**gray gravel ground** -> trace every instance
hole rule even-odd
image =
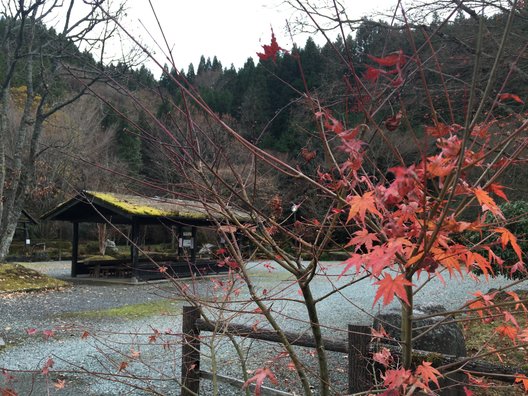
[[[22,395],[59,395],[145,395],[150,394],[179,395],[180,359],[179,331],[181,327],[181,301],[175,301],[173,314],[155,315],[138,319],[118,317],[84,317],[76,313],[160,300],[168,295],[177,296],[176,288],[168,283],[163,284],[123,285],[75,281],[72,287],[65,290],[36,293],[0,295],[0,335],[7,343],[7,347],[0,351],[0,367],[18,371],[10,384]],[[347,288],[345,292],[334,294],[318,306],[320,322],[329,326],[323,330],[326,336],[343,340],[347,337],[344,331],[348,323],[371,324],[371,315],[380,309],[379,304],[373,307],[372,303],[376,290],[368,279]],[[273,300],[272,310],[284,328],[293,331],[307,330],[307,316],[302,305],[293,301],[299,298],[297,285],[289,279],[287,274],[278,270],[269,271],[260,263],[255,263],[252,271],[258,291]],[[469,292],[500,287],[509,283],[502,278],[478,284],[471,280],[451,280],[448,288],[437,280],[428,283],[415,298],[417,304],[442,304],[448,309],[457,308],[471,297]],[[280,389],[296,390],[286,367],[288,361],[279,355],[279,347],[246,339],[242,344],[243,351],[247,353],[247,368],[251,370],[262,366],[264,361],[271,361],[281,380]],[[241,373],[234,349],[224,337],[207,338],[203,340],[203,358],[202,369],[209,369],[211,351],[206,344],[214,344],[218,373],[241,378]],[[327,263],[326,273],[316,276],[313,283],[313,292],[316,298],[322,296],[349,281],[351,277],[338,278],[341,267],[335,263]],[[222,289],[226,284],[226,275],[212,279],[178,281],[202,297],[222,296]],[[330,354],[333,373],[333,386],[343,390],[347,363],[344,355]],[[69,264],[62,262],[34,265],[41,271],[58,278],[67,278]],[[235,321],[260,326],[265,324],[255,322],[255,315],[241,315]],[[220,395],[242,394],[240,389],[220,386]],[[42,375],[42,369],[49,357],[55,362],[50,375]],[[307,349],[299,350],[308,365],[314,364],[313,357]],[[211,381],[202,381],[202,395],[212,394]],[[254,307],[232,301],[230,308],[243,308],[250,313]],[[54,382],[65,379],[65,389],[54,390]],[[132,388],[130,385],[154,388],[157,393]],[[244,300],[248,295],[242,288],[237,300]],[[47,339],[43,334],[44,330],[53,330],[53,336]],[[84,331],[90,332],[86,339],[80,338]],[[27,334],[27,329],[37,329],[35,334]],[[119,368],[122,361],[127,361],[128,366]]]

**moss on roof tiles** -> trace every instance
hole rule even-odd
[[[247,213],[233,208],[228,209],[230,213],[227,217],[221,206],[215,203],[207,203],[199,201],[193,201],[169,198],[149,197],[116,193],[92,191],[84,191],[74,198],[59,205],[41,217],[43,219],[75,221],[79,219],[78,205],[89,204],[92,199],[94,204],[104,205],[109,209],[116,208],[119,212],[134,216],[153,217],[151,218],[162,217],[206,221],[211,222],[215,219],[221,221],[229,219],[230,216],[234,216],[240,221],[247,222],[252,220],[251,216]],[[83,213],[87,216],[96,216],[95,212],[91,214]],[[80,206],[85,210],[84,206]]]
[[[187,206],[182,211],[177,206],[184,206],[182,202],[174,202],[174,200],[161,200],[158,202],[152,198],[145,198],[141,197],[127,196],[120,194],[105,193],[101,192],[87,191],[88,194],[106,203],[116,207],[132,215],[164,217],[180,217],[192,219],[206,219],[208,214],[198,211],[191,211]],[[176,206],[175,208],[163,208],[163,206],[170,206]]]

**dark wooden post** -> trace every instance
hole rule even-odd
[[[194,225],[191,229],[192,234],[191,239],[192,243],[191,248],[191,262],[192,264],[196,264],[196,239],[197,229]]]
[[[369,363],[368,349],[370,340],[370,329],[368,326],[348,325],[348,393],[352,394],[355,393],[367,391],[370,387],[371,383],[370,378],[370,374],[368,369]]]
[[[178,243],[178,251],[177,256],[178,254],[178,260],[182,260],[183,252],[182,246],[181,245],[183,236],[182,231],[182,227],[179,225],[177,229],[177,233],[178,233],[177,237]]]
[[[71,277],[75,277],[77,276],[78,268],[78,254],[79,248],[78,250],[79,242],[79,223],[77,222],[73,222],[72,250],[71,275]]]
[[[181,396],[193,396],[199,394],[200,376],[200,340],[199,338],[200,332],[196,325],[196,321],[200,318],[200,312],[199,308],[192,306],[183,306],[182,331],[182,373],[181,371],[182,383]]]
[[[134,220],[131,227],[131,256],[132,276],[137,280],[139,279],[138,275],[139,257],[138,253],[139,235],[139,224]]]

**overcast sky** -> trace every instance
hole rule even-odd
[[[177,69],[186,69],[191,62],[197,67],[201,55],[212,57],[216,55],[225,67],[229,67],[232,62],[237,69],[243,66],[248,57],[255,57],[262,44],[269,44],[271,37],[271,27],[273,27],[280,47],[291,48],[293,42],[287,33],[286,22],[292,15],[292,10],[279,0],[151,0],[172,50]],[[157,59],[162,63],[168,63],[162,52],[153,42],[157,42],[166,50],[150,7],[148,0],[129,0],[128,7],[129,28],[155,51]],[[384,10],[395,4],[395,0],[372,0],[368,1],[344,0],[345,4],[350,2],[349,17],[357,18],[376,10]],[[303,46],[308,36],[295,36],[294,41]],[[141,26],[140,21],[147,28],[149,33]],[[155,76],[160,74],[153,70]],[[154,36],[154,41],[148,34]],[[322,43],[321,39],[315,42]]]

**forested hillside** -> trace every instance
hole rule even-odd
[[[197,66],[191,64],[186,70],[168,70],[157,82],[148,68],[118,64],[104,68],[87,53],[76,52],[71,61],[72,67],[83,62],[94,69],[104,69],[105,75],[92,87],[95,93],[63,109],[47,124],[38,169],[37,184],[32,190],[27,208],[40,214],[78,189],[119,190],[132,183],[148,192],[150,186],[161,186],[169,191],[180,187],[177,167],[167,165],[176,143],[167,141],[153,117],[157,117],[167,128],[181,128],[184,117],[173,112],[174,104],[182,109],[187,106],[172,79],[181,80],[229,124],[234,126],[251,142],[289,157],[304,169],[324,169],[324,155],[317,136],[305,133],[314,129],[312,118],[306,116],[306,93],[317,99],[350,125],[367,122],[364,110],[391,107],[378,105],[386,100],[397,110],[402,102],[411,112],[404,117],[417,131],[438,124],[452,125],[463,120],[471,87],[467,84],[473,69],[478,25],[477,20],[461,13],[455,20],[441,25],[436,19],[428,25],[406,27],[390,26],[381,21],[363,20],[355,34],[320,47],[311,39],[280,54],[276,58],[254,61],[251,53],[242,68],[228,67],[215,57],[205,53]],[[501,91],[513,94],[500,100],[498,112],[504,117],[521,108],[528,95],[528,61],[525,56],[518,57],[517,43],[513,41],[507,44],[503,62],[497,69],[497,81],[508,81]],[[406,137],[406,123],[400,123],[401,114],[385,110],[368,116],[385,129],[402,154],[412,160],[418,154]],[[493,65],[493,51],[500,39],[506,16],[499,13],[486,19],[486,37],[482,50],[482,80],[486,81]],[[357,81],[346,79],[347,63],[353,65],[356,71],[378,96],[355,95]],[[378,167],[386,169],[395,163],[386,151],[376,153],[379,136],[371,136],[368,148],[378,160]],[[270,197],[278,188],[293,201],[303,186],[281,185],[280,180],[268,180]],[[421,48],[421,61],[425,65],[423,75],[413,75],[405,66],[415,48]],[[519,37],[528,34],[528,21],[518,17],[512,29]],[[64,79],[55,89],[63,92],[79,89],[75,80]],[[427,92],[435,102],[436,114],[431,114],[422,82],[427,79]],[[41,41],[58,34],[41,26],[37,35]],[[504,177],[522,180],[524,172],[519,168]],[[527,192],[523,182],[511,195],[522,196]],[[22,89],[23,79],[14,78],[13,90]],[[187,109],[196,113],[193,119],[200,121],[200,110]],[[218,127],[209,125],[204,116],[201,128]],[[21,63],[15,73],[23,73],[24,67]]]
[[[414,48],[441,47],[434,55],[430,50],[423,50],[422,61],[428,63],[426,78],[434,99],[441,99],[446,88],[450,95],[451,103],[444,103],[437,107],[438,116],[446,122],[459,121],[464,116],[460,112],[457,120],[449,120],[449,107],[459,109],[467,105],[469,87],[467,81],[472,72],[472,62],[476,49],[477,21],[460,16],[452,23],[442,26],[439,34],[428,40],[440,26],[434,22],[429,26],[418,26],[409,32],[406,27],[397,28],[384,23],[364,20],[354,36],[318,47],[311,38],[301,47],[295,47],[275,60],[262,60],[256,64],[251,57],[238,72],[234,67],[225,68],[218,59],[202,57],[196,71],[192,64],[187,71],[180,72],[190,84],[197,88],[205,101],[218,113],[228,115],[238,122],[248,138],[264,147],[290,153],[294,153],[311,142],[298,140],[298,131],[309,126],[303,124],[297,103],[306,89],[325,103],[339,103],[342,115],[354,118],[363,107],[375,107],[377,98],[352,98],[343,102],[341,98],[354,96],[349,92],[343,92],[341,80],[346,68],[345,61],[353,64],[357,73],[364,76],[369,83],[395,86],[395,75],[374,58],[400,52],[407,61]],[[497,81],[503,81],[515,63],[515,70],[504,90],[525,99],[527,90],[526,58],[516,59],[516,42],[511,42],[507,51],[508,57],[498,71]],[[498,43],[506,17],[500,14],[489,18],[487,22],[489,39],[484,42],[482,76],[483,80],[492,66],[493,58],[491,54]],[[416,117],[428,106],[420,101],[422,94],[420,85],[402,84],[392,99],[395,103],[401,100],[414,105]],[[170,77],[163,76],[159,84],[174,96]],[[526,34],[528,23],[518,21],[514,29],[518,35]],[[427,125],[428,119],[414,118],[416,124]],[[376,114],[380,121],[390,114]],[[352,91],[354,82],[350,81],[348,85]],[[519,105],[511,101],[508,105]],[[440,77],[440,69],[445,76]],[[505,115],[509,111],[505,105]],[[357,121],[362,122],[359,114]]]

